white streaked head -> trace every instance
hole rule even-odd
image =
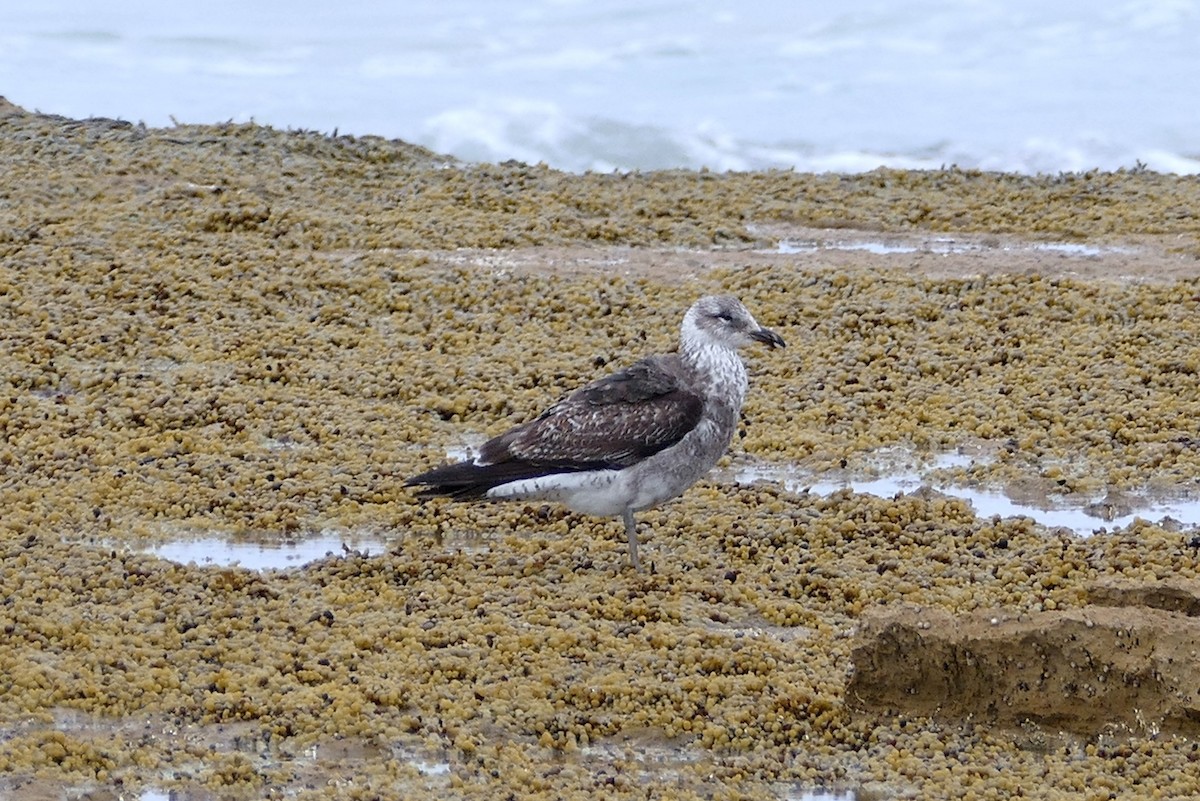
[[[778,334],[759,325],[750,313],[738,299],[729,295],[703,297],[693,304],[684,317],[681,332],[681,342],[684,350],[713,347],[735,350],[758,341],[772,347],[783,347],[785,343]]]

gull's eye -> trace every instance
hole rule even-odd
[[[717,319],[727,323],[732,322],[733,318],[731,314],[725,312],[721,312],[714,315]]]

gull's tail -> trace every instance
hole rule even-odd
[[[484,500],[492,489],[511,482],[551,475],[590,469],[595,466],[565,463],[535,463],[517,460],[510,460],[492,464],[481,464],[468,460],[434,468],[406,480],[405,486],[421,488],[416,493],[418,498],[447,497],[457,500]]]

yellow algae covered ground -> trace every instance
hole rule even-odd
[[[1163,520],[1081,538],[1021,518],[977,517],[969,505],[928,490],[886,499],[845,491],[825,496],[731,479],[740,466],[869,471],[888,453],[925,463],[949,452],[980,457],[947,470],[946,481],[1083,504],[1096,497],[1157,498],[1200,492],[1200,180],[1136,172],[1030,177],[949,170],[935,172],[571,175],[521,164],[463,165],[399,142],[242,126],[145,128],[109,120],[69,120],[0,109],[0,798],[186,798],[795,798],[822,787],[862,798],[1168,798],[1200,795],[1200,703],[1170,672],[1188,669],[1200,532]],[[699,294],[732,291],[790,348],[747,353],[752,379],[741,435],[720,470],[672,504],[643,514],[645,574],[628,569],[620,523],[571,515],[554,506],[416,504],[403,479],[535,413],[575,385],[672,344],[681,314]],[[174,564],[147,553],[153,545],[192,537],[291,543],[332,531],[385,543],[282,571]],[[1114,632],[1089,651],[1026,678],[1026,653],[1057,650],[1045,632]],[[1014,670],[1014,685],[976,708],[978,660]],[[895,661],[936,654],[915,671],[889,671],[866,632],[889,637]],[[1125,644],[1145,637],[1173,667],[1131,665]],[[1045,714],[1025,716],[1021,693],[1036,690]],[[981,630],[968,650],[945,636]]]

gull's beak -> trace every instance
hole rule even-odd
[[[759,328],[758,330],[750,333],[749,336],[756,341],[763,343],[772,348],[779,347],[786,347],[785,343],[781,336],[769,329],[765,328]]]

